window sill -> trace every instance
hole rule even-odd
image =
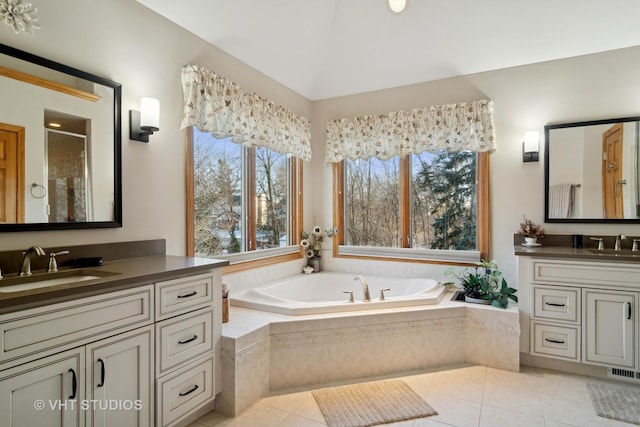
[[[480,251],[467,251],[445,250],[425,249],[403,248],[369,247],[349,246],[338,245],[337,257],[380,259],[392,261],[409,262],[416,262],[440,264],[469,264],[481,261]]]
[[[223,274],[227,274],[263,267],[268,265],[272,265],[277,263],[290,261],[303,258],[298,245],[285,247],[261,250],[221,256],[216,256],[216,258],[229,260],[230,265],[223,267]]]

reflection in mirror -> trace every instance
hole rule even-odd
[[[623,118],[583,122],[558,124],[545,126],[546,147],[545,156],[545,222],[631,222],[640,221],[640,185],[638,169],[640,158],[640,117],[628,117]]]
[[[4,102],[0,104],[0,151],[0,155],[10,160],[0,168],[0,211],[0,231],[8,231],[116,227],[121,226],[121,162],[120,155],[121,123],[120,110],[121,84],[0,44],[0,90]]]
[[[47,187],[48,193],[48,222],[62,222],[87,221],[89,216],[87,210],[89,205],[88,201],[87,186],[88,181],[86,160],[85,156],[87,143],[86,136],[68,132],[58,131],[47,129],[46,147],[47,158],[46,162],[48,183]]]

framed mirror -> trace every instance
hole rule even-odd
[[[99,76],[4,45],[0,43],[0,91],[3,101],[0,105],[0,231],[22,231],[122,227],[121,164],[121,84]]]
[[[640,164],[640,117],[624,117],[619,118],[549,125],[545,126],[546,147],[545,152],[545,222],[588,223],[627,223],[640,222],[640,181],[638,168]]]

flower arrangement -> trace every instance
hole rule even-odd
[[[316,225],[312,230],[310,234],[304,231],[301,234],[302,239],[299,245],[303,248],[305,257],[308,258],[319,257],[320,255],[321,245],[325,237],[333,237],[337,233],[336,229],[328,229],[323,231],[321,227]]]
[[[465,295],[465,301],[483,302],[498,308],[507,308],[509,299],[517,303],[516,289],[509,287],[500,270],[495,262],[490,262],[483,261],[475,263],[474,270],[465,269],[461,274],[455,274],[449,269],[446,274],[459,280],[460,286],[464,291]]]
[[[523,221],[520,225],[519,232],[526,238],[531,238],[536,239],[544,237],[544,229],[540,225],[536,224],[524,216]]]

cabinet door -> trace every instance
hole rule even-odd
[[[87,426],[108,426],[133,427],[152,426],[153,417],[153,360],[151,356],[153,347],[153,326],[149,326],[86,345],[87,357],[87,401],[88,409],[86,417]]]
[[[634,327],[637,293],[608,291],[584,290],[584,321],[583,325],[585,333],[584,348],[584,362],[599,365],[635,368],[635,332]]]
[[[0,373],[0,425],[4,427],[22,427],[26,426],[55,427],[80,426],[84,425],[79,403],[84,395],[84,390],[80,375],[84,373],[84,349],[75,349],[44,358],[6,370]]]

